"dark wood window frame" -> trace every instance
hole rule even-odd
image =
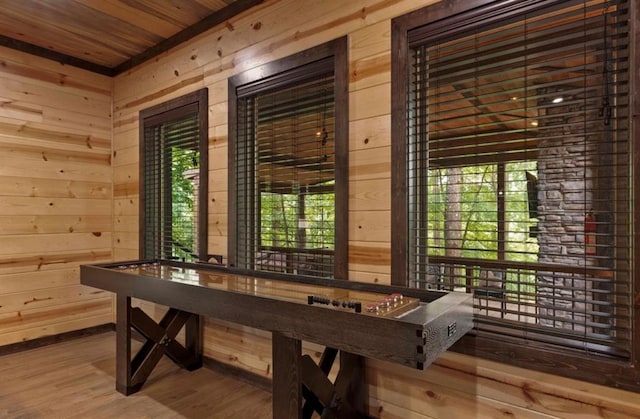
[[[334,262],[334,279],[348,279],[348,110],[348,50],[347,37],[342,37],[315,47],[243,72],[230,77],[228,83],[228,135],[229,140],[228,169],[229,212],[228,264],[235,267],[237,258],[236,251],[237,230],[236,207],[236,169],[235,152],[238,135],[238,88],[250,85],[259,89],[260,83],[276,79],[288,70],[330,58],[333,58],[335,85],[335,231]],[[281,77],[276,83],[289,83],[285,77]]]
[[[199,221],[197,235],[198,245],[197,254],[201,261],[207,262],[209,258],[207,249],[208,233],[208,120],[208,89],[204,88],[199,90],[151,107],[140,111],[139,118],[139,174],[140,192],[139,215],[139,249],[140,257],[144,257],[145,239],[144,229],[146,216],[144,206],[145,200],[147,199],[145,187],[144,165],[146,153],[145,146],[145,128],[173,121],[192,113],[197,112],[198,117],[199,155],[198,169],[199,167],[198,205],[197,211]]]
[[[461,2],[450,0],[444,0],[438,3],[396,18],[392,22],[392,119],[391,123],[392,147],[392,284],[407,286],[407,243],[405,239],[408,229],[406,162],[408,113],[407,93],[410,81],[409,73],[410,69],[408,34],[413,29],[427,25],[443,33],[463,24],[463,19],[472,19],[490,24],[496,24],[524,11],[559,2],[552,0],[526,0],[515,2],[511,1],[477,0]],[[580,380],[636,392],[640,391],[640,328],[634,326],[640,319],[640,306],[638,299],[640,284],[640,270],[634,269],[631,281],[632,292],[636,299],[632,314],[633,324],[631,328],[631,359],[623,361],[593,354],[587,354],[542,343],[526,342],[520,339],[484,332],[480,334],[468,334],[454,346],[454,350],[461,353]],[[640,167],[640,153],[635,148],[640,142],[640,76],[632,71],[630,80],[629,95],[633,152],[632,163],[634,168]],[[637,2],[630,1],[629,37],[631,42],[629,62],[629,69],[640,68],[640,60],[637,49],[640,44],[640,11]],[[640,260],[640,212],[636,208],[633,218],[632,260]],[[640,181],[632,185],[632,199],[637,203],[640,198]]]

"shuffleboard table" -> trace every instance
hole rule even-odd
[[[273,380],[273,417],[280,419],[310,417],[316,411],[324,417],[347,418],[366,417],[365,406],[364,358],[374,358],[417,369],[424,369],[472,327],[472,296],[464,293],[431,291],[340,280],[321,280],[314,278],[250,272],[206,264],[169,261],[129,261],[116,263],[81,266],[81,283],[115,293],[117,302],[116,341],[116,389],[123,394],[132,394],[140,389],[159,360],[165,355],[184,368],[192,370],[202,366],[202,315],[272,332]],[[131,305],[132,297],[170,307],[158,324],[139,308]],[[318,364],[301,352],[301,341],[315,342],[326,348]],[[146,340],[136,354],[132,356],[131,329],[138,331]],[[341,368],[332,383],[327,376],[337,357]],[[184,342],[177,341],[176,336],[184,328]]]

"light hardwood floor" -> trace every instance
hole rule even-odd
[[[76,339],[36,349],[0,356],[0,418],[198,418],[268,418],[272,417],[270,393],[227,375],[221,374],[205,367],[193,372],[182,370],[164,357],[141,391],[128,397],[115,391],[115,333],[109,332],[89,337]]]

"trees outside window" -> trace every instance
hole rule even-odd
[[[460,345],[461,350],[528,367],[533,363],[551,372],[558,373],[549,352],[561,353],[563,365],[579,365],[604,384],[617,385],[622,375],[638,376],[635,369],[625,369],[614,379],[593,372],[609,369],[593,358],[625,366],[638,354],[633,331],[632,213],[630,89],[631,71],[637,59],[629,46],[636,26],[628,1],[549,1],[484,1],[452,7],[446,1],[393,20],[392,49],[400,52],[392,65],[392,132],[393,186],[392,277],[396,284],[473,293],[476,324],[474,347]],[[501,353],[517,354],[508,359]]]
[[[347,121],[348,115],[346,93],[347,74],[346,39],[342,38],[250,71],[236,75],[229,80],[230,171],[229,188],[233,197],[229,202],[230,224],[229,259],[232,266],[250,270],[346,279],[347,275]]]
[[[207,157],[208,153],[207,116],[207,90],[203,89],[140,112],[140,174],[141,186],[140,223],[141,227],[140,250],[142,259],[177,259],[191,262],[208,260],[207,250]]]

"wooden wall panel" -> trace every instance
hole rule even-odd
[[[351,240],[349,247],[349,260],[350,270],[356,271],[360,273],[365,272],[369,272],[373,274],[386,274],[387,278],[390,274],[390,270],[391,254],[389,241],[379,242],[360,242]],[[354,276],[359,280],[361,280],[359,276]],[[390,281],[385,283],[390,283]]]
[[[24,255],[26,249],[36,254],[41,254],[48,251],[53,247],[63,252],[80,251],[87,249],[111,249],[111,233],[98,231],[88,233],[72,232],[52,234],[41,233],[37,234],[27,234],[5,235],[0,243],[0,256],[17,256]]]
[[[18,342],[36,339],[41,337],[61,334],[69,331],[78,330],[98,325],[106,324],[113,321],[112,309],[106,310],[101,310],[92,306],[90,310],[82,312],[81,316],[72,317],[66,309],[61,310],[64,314],[59,314],[54,311],[49,320],[40,325],[29,327],[22,327],[18,330],[0,334],[0,345],[6,345]],[[111,305],[111,300],[105,300],[105,305]]]
[[[5,235],[18,235],[39,233],[46,234],[75,233],[88,233],[110,231],[112,223],[112,218],[109,213],[108,215],[86,215],[82,216],[72,215],[6,215],[0,216],[0,234]],[[107,247],[111,246],[110,242]]]
[[[390,83],[386,83],[350,92],[349,101],[349,107],[350,121],[355,121],[368,118],[385,115],[390,115],[391,109],[390,97],[391,95],[391,87]]]
[[[81,96],[98,100],[110,105],[112,90],[112,81],[105,76],[55,62],[47,59],[6,48],[2,48],[2,72],[1,77],[19,81],[53,87],[58,86],[63,93],[74,93]],[[50,101],[55,97],[49,97]]]
[[[110,111],[111,99],[110,95],[91,95],[81,94],[81,92],[63,91],[56,86],[28,79],[22,80],[18,80],[8,77],[0,77],[0,97],[31,104],[35,106],[40,106],[44,103],[69,112],[77,112],[104,119],[110,117]]]
[[[371,148],[355,151],[351,151],[349,155],[349,178],[351,182],[357,182],[374,179],[390,179],[390,171],[391,167],[390,156],[390,150],[387,148]]]
[[[0,195],[5,196],[34,197],[52,197],[96,199],[110,199],[111,195],[111,184],[103,181],[78,181],[74,180],[63,182],[51,179],[46,179],[29,177],[7,176],[0,177]]]
[[[71,285],[13,293],[3,293],[0,297],[0,314],[13,313],[18,313],[19,310],[60,306],[70,303],[98,298],[102,298],[108,295],[107,291],[102,291],[76,284]]]
[[[134,127],[134,121],[137,125],[137,115],[134,115],[131,119],[133,120],[127,123],[132,125],[125,128],[114,125],[113,129],[114,133],[113,144],[114,150],[120,150],[125,148],[130,147],[138,146],[138,141],[139,133],[136,124]],[[117,152],[115,157],[117,156]]]
[[[111,260],[113,215],[112,200],[111,133],[112,79],[8,49],[0,48],[0,345],[8,344],[111,322],[113,308],[110,294],[79,285],[79,264]]]
[[[133,165],[136,166],[138,165],[139,157],[139,149],[137,144],[133,144],[132,146],[119,148],[117,153],[114,153],[113,158],[113,166]]]
[[[389,242],[391,239],[391,229],[390,222],[391,220],[390,211],[350,211],[349,216],[349,235],[350,241],[373,242]]]
[[[271,333],[246,327],[229,322],[217,320],[206,320],[204,333],[205,355],[220,362],[249,371],[264,378],[272,379],[271,344]],[[322,354],[323,346],[308,342],[303,342],[302,353],[308,355],[318,362]]]
[[[391,143],[390,136],[390,120],[389,115],[382,116],[355,121],[351,121],[349,126],[350,134],[350,150],[353,152],[359,150],[364,150],[374,148],[383,148],[381,152],[386,153],[390,147]]]
[[[350,54],[349,56],[351,61],[350,72],[353,76],[354,63],[360,60],[383,54],[387,55],[391,41],[391,21],[387,18],[376,23],[368,25],[349,34],[351,40],[350,45]],[[350,87],[354,87],[352,82]]]
[[[390,31],[392,18],[434,2],[415,0],[325,0],[269,0],[247,13],[240,15],[155,59],[114,78],[113,152],[114,156],[114,253],[116,260],[137,258],[138,170],[136,155],[138,136],[138,114],[140,110],[204,87],[209,88],[209,253],[227,255],[227,187],[227,78],[237,73],[348,34],[350,67],[349,160],[350,213],[349,278],[370,282],[390,283],[390,63]],[[518,417],[640,417],[640,396],[531,372],[454,354],[447,354],[425,373],[374,361],[369,362],[367,370],[370,394],[370,414],[384,418]],[[269,333],[207,319],[205,327],[205,355],[268,378],[271,371],[271,353]],[[320,348],[304,348],[318,358]],[[157,314],[153,305],[144,306]]]
[[[207,321],[205,325],[204,341],[205,349],[205,355],[220,362],[249,371],[262,377],[271,378],[272,371],[271,362],[271,339],[270,334],[263,331],[246,328],[226,322],[218,321]]]
[[[29,308],[21,310],[19,315],[17,312],[3,313],[0,314],[0,322],[3,332],[2,336],[6,339],[8,334],[16,334],[25,329],[31,329],[41,327],[46,327],[53,322],[58,323],[73,320],[82,320],[82,318],[89,316],[99,316],[110,315],[112,310],[111,303],[111,298],[107,295],[100,296],[102,297],[71,302],[63,305],[58,305],[53,307],[35,308]]]
[[[389,177],[385,179],[369,179],[358,182],[349,182],[349,209],[354,212],[373,211],[388,211],[390,207],[390,192],[391,186]]]
[[[139,192],[139,188],[138,183],[139,179],[138,166],[137,164],[129,164],[127,165],[123,165],[114,170],[113,177],[113,182],[114,198],[119,199],[124,199],[138,196]],[[118,151],[114,151],[115,154]]]
[[[54,270],[56,271],[43,271],[23,273],[5,274],[2,276],[3,280],[3,294],[10,294],[20,292],[36,291],[40,289],[68,286],[77,284],[77,278],[79,274],[79,267],[70,267]]]
[[[54,148],[57,150],[67,150],[78,151],[86,153],[95,152],[109,152],[111,147],[109,137],[110,136],[102,137],[77,133],[73,129],[68,132],[60,131],[51,127],[47,127],[42,124],[32,124],[26,125],[19,122],[20,120],[10,118],[0,117],[0,139],[3,143],[8,144],[34,145]]]
[[[415,412],[434,418],[456,417],[581,418],[626,418],[637,417],[640,412],[640,395],[605,387],[581,383],[577,381],[542,373],[525,372],[521,369],[483,360],[473,359],[456,353],[446,353],[424,372],[404,370],[386,362],[368,361],[368,370],[371,407],[381,418],[385,418],[387,409],[394,411],[402,407],[410,418]]]

